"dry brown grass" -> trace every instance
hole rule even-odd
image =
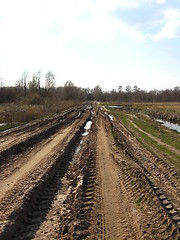
[[[148,111],[146,110],[153,111],[159,111],[164,113],[179,114],[180,112],[180,103],[178,102],[165,102],[159,103],[159,102],[157,103],[136,103],[132,104],[133,107],[142,109],[143,110]]]
[[[57,101],[49,99],[47,99],[46,102],[40,105],[31,105],[26,103],[10,104],[1,104],[0,107],[0,123],[18,123],[20,124],[32,121],[33,120],[42,118],[53,114],[58,112],[59,113],[65,110],[78,104],[79,104],[79,102],[71,101]]]

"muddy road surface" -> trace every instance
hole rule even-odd
[[[107,113],[106,109],[96,104],[88,104],[73,108],[61,114],[17,128],[0,134],[0,239],[67,239],[138,239],[180,239],[180,185],[176,170],[171,168],[165,161],[143,146],[122,123]]]

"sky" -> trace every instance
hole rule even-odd
[[[24,71],[28,71],[30,81],[33,74],[41,70],[42,74],[42,85],[43,83],[45,74],[50,70],[55,74],[56,82],[56,86],[63,86],[68,79],[73,82],[76,86],[85,88],[89,87],[92,88],[99,84],[105,92],[112,89],[116,89],[120,86],[137,85],[140,88],[146,90],[173,88],[180,85],[180,0],[0,0],[0,76],[5,86],[14,86],[16,82],[21,76]]]

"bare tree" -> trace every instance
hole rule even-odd
[[[51,72],[53,71],[49,71],[46,73],[45,80],[45,88],[48,95],[49,91],[49,90],[53,88],[54,86],[55,88],[55,75]]]
[[[25,70],[22,74],[20,78],[21,79],[18,79],[17,83],[16,81],[16,86],[20,89],[24,89],[24,94],[26,97],[27,91],[27,86],[28,76],[28,72]]]
[[[29,87],[30,91],[35,92],[39,92],[40,95],[41,91],[41,87],[40,85],[41,79],[41,71],[39,70],[38,72],[33,74],[32,79],[33,80],[29,82]]]

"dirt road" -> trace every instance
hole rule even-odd
[[[111,116],[109,117],[107,112],[96,104],[70,109],[66,112],[2,134],[0,136],[0,239],[134,239],[180,239],[180,184],[175,171],[162,159],[156,156],[142,145],[122,124]]]
[[[119,178],[118,168],[114,160],[114,158],[118,156],[120,161],[123,161],[122,157],[117,155],[117,151],[113,151],[112,147],[113,141],[112,139],[109,139],[109,133],[104,129],[107,129],[103,125],[103,120],[102,117],[99,121],[98,128],[97,153],[97,164],[101,181],[102,201],[102,206],[103,216],[105,224],[105,232],[104,239],[142,239],[142,234],[139,228],[140,225],[138,225],[136,211],[133,206],[130,202],[125,187]]]

